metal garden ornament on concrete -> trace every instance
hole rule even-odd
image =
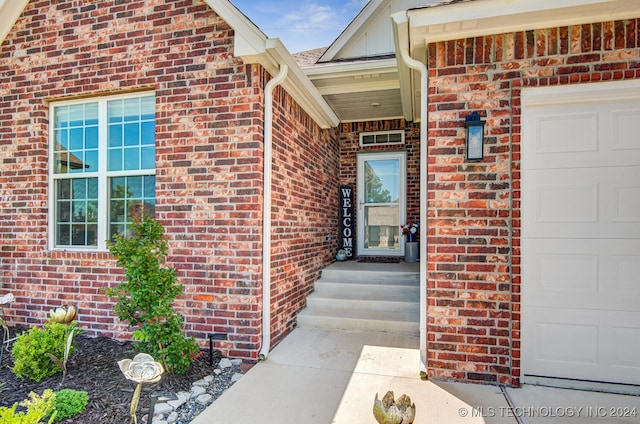
[[[160,381],[164,369],[161,363],[155,361],[153,357],[144,353],[140,353],[135,356],[133,360],[129,359],[118,361],[118,365],[126,378],[138,383],[133,396],[130,409],[130,424],[135,422],[137,424],[136,412],[139,401],[143,383],[154,383]]]
[[[414,422],[416,410],[414,402],[412,405],[410,397],[404,394],[395,401],[393,391],[388,391],[381,401],[378,398],[378,394],[376,393],[373,409],[373,413],[376,420],[379,424],[411,424]]]

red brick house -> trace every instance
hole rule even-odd
[[[39,324],[53,305],[78,303],[81,323],[94,334],[126,337],[102,288],[116,283],[120,275],[103,241],[126,228],[128,205],[143,203],[164,223],[171,242],[170,263],[177,268],[186,293],[177,306],[185,316],[187,332],[202,341],[212,332],[228,335],[218,346],[227,354],[253,360],[295,328],[297,314],[324,268],[333,261],[338,247],[340,186],[356,190],[354,255],[377,257],[403,256],[396,225],[410,219],[420,222],[420,335],[423,366],[429,378],[519,385],[527,378],[546,377],[640,384],[636,352],[640,343],[640,144],[637,137],[640,107],[640,4],[632,0],[478,0],[441,2],[372,0],[329,48],[294,56],[277,40],[268,38],[227,0],[151,1],[0,1],[0,36],[0,268],[3,291],[12,291],[18,300],[7,313],[12,324]],[[484,123],[480,161],[467,160],[465,118],[476,111]],[[375,214],[376,206],[392,204],[396,215]]]
[[[271,279],[272,336],[275,343],[294,327],[296,314],[321,271],[335,256],[335,241],[326,240],[336,232],[339,155],[337,118],[280,43],[267,38],[228,2],[218,2],[219,13],[204,1],[132,2],[108,1],[10,1],[2,3],[2,16],[15,16],[15,25],[6,20],[1,54],[2,90],[1,244],[2,290],[14,292],[18,300],[7,312],[12,323],[31,325],[41,322],[52,306],[68,303],[78,304],[80,322],[94,334],[124,337],[125,328],[118,324],[103,288],[118,281],[118,272],[104,242],[113,234],[127,228],[129,205],[143,202],[165,226],[171,242],[170,262],[177,270],[186,292],[178,307],[185,316],[187,332],[204,342],[210,332],[228,334],[228,340],[219,344],[229,355],[256,359],[261,345],[263,259],[264,155],[265,120],[272,119],[274,131],[269,134],[273,166],[270,190],[273,214],[266,220],[272,231],[266,277]],[[286,68],[285,77],[267,93],[267,82]],[[265,102],[274,105],[267,119]],[[236,35],[228,22],[238,27],[243,35]]]

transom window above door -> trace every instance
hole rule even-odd
[[[405,135],[404,131],[400,130],[398,131],[388,131],[370,132],[366,132],[360,133],[360,146],[387,145],[396,145],[405,143]]]
[[[50,190],[49,231],[51,248],[89,248],[106,251],[106,240],[117,234],[125,235],[137,212],[153,216],[155,211],[155,93],[134,94],[88,100],[53,103],[50,107],[51,124],[50,137]]]

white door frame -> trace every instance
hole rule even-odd
[[[364,219],[365,207],[369,205],[366,201],[364,194],[364,165],[366,161],[377,160],[399,160],[399,188],[398,186],[399,225],[403,224],[406,217],[406,207],[407,180],[406,157],[406,151],[394,151],[390,152],[362,153],[357,154],[357,201],[358,205],[357,214],[357,255],[366,256],[404,256],[404,245],[403,240],[399,240],[398,249],[379,249],[365,248],[365,237]]]

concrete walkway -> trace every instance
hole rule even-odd
[[[640,397],[529,386],[519,389],[503,389],[499,387],[471,384],[433,382],[421,380],[418,373],[419,367],[418,337],[385,333],[335,331],[299,328],[295,330],[272,351],[267,360],[257,364],[248,373],[194,420],[191,424],[231,423],[278,424],[282,423],[319,424],[346,424],[375,423],[372,410],[375,395],[384,396],[387,390],[393,390],[397,397],[407,393],[415,403],[417,411],[415,424],[432,423],[603,423],[640,422]],[[628,417],[612,417],[624,414]]]

